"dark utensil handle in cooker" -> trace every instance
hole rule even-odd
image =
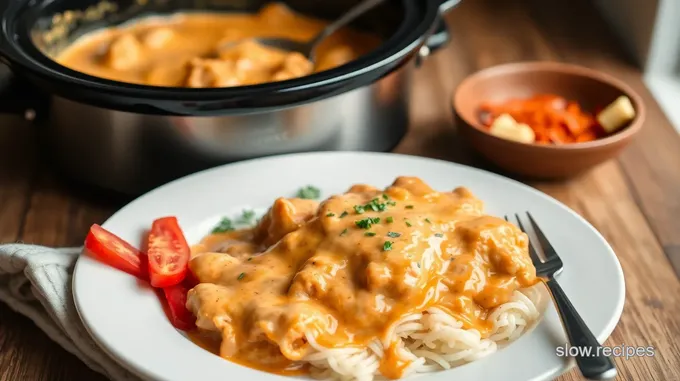
[[[606,356],[603,352],[602,347],[576,310],[557,281],[552,277],[545,282],[550,290],[560,315],[571,346],[579,348],[578,355],[574,356],[579,369],[585,378],[592,380],[611,380],[616,376],[617,372],[614,364],[610,357]],[[584,351],[590,351],[588,355],[583,355]]]

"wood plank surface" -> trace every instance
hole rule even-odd
[[[467,0],[446,16],[453,34],[451,44],[428,59],[417,72],[412,104],[411,130],[395,152],[445,159],[497,171],[465,146],[457,136],[450,112],[450,98],[456,84],[472,72],[492,65],[523,60],[555,60],[576,63],[605,71],[625,81],[641,95],[648,109],[647,122],[635,142],[616,160],[608,162],[577,178],[564,182],[530,182],[533,186],[565,203],[593,224],[613,247],[622,265],[626,279],[626,302],[621,320],[606,345],[655,346],[655,357],[616,358],[620,380],[680,380],[680,248],[680,225],[673,218],[680,215],[680,139],[643,83],[640,72],[627,59],[623,51],[587,0],[560,1],[522,0]],[[129,200],[85,192],[63,180],[42,156],[37,144],[39,131],[21,120],[2,116],[0,120],[0,242],[20,241],[47,245],[68,246],[81,244],[89,225],[101,222]],[[0,380],[56,380],[105,380],[54,343],[27,319],[0,303]],[[557,380],[583,380],[576,370],[571,370]]]

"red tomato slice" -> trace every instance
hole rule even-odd
[[[117,236],[94,223],[91,227],[85,241],[85,247],[91,256],[106,264],[144,280],[148,280],[147,261],[145,254]]]
[[[150,277],[150,282],[153,287],[163,288],[179,284],[185,277],[187,272],[190,253],[188,245],[175,217],[164,217],[154,221],[152,227],[148,240],[148,247],[147,251]]]
[[[168,304],[170,316],[170,320],[174,327],[181,330],[188,331],[195,328],[195,318],[191,312],[186,307],[188,289],[181,284],[163,288],[166,300]]]

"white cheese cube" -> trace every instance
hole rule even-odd
[[[535,134],[532,128],[526,124],[518,123],[508,114],[502,114],[494,120],[490,128],[490,133],[493,135],[505,139],[530,144],[535,142]]]
[[[511,115],[507,114],[501,114],[501,115],[494,119],[492,124],[491,126],[492,130],[494,128],[513,127],[518,124],[517,123]]]
[[[597,120],[599,123],[607,133],[613,133],[635,118],[636,113],[631,101],[628,97],[622,95],[609,105],[597,115]]]

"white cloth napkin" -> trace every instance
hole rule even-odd
[[[87,366],[114,381],[136,381],[141,380],[120,366],[96,345],[83,325],[75,307],[72,291],[72,281],[73,269],[82,248],[70,248],[56,249],[42,246],[19,244],[0,244],[0,300],[19,313],[28,317],[53,340],[69,352],[81,359]]]

